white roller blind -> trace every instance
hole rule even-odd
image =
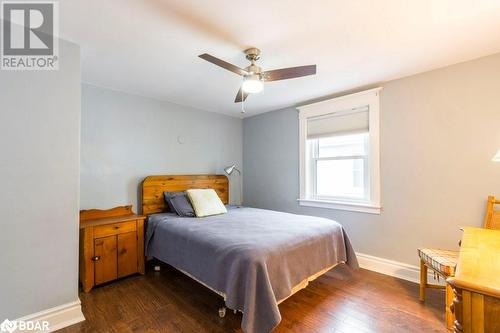
[[[367,105],[356,109],[337,112],[307,119],[307,138],[312,139],[321,137],[325,137],[358,133],[364,133],[369,131],[369,109]]]

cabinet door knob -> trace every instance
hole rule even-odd
[[[100,260],[101,257],[99,256],[95,256],[91,258],[92,261],[96,261]]]

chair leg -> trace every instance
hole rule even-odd
[[[451,306],[453,302],[454,293],[452,288],[450,284],[446,284],[446,306],[445,313],[446,321],[446,325],[448,329],[452,330],[454,325],[454,320],[455,320],[453,312],[451,310]]]
[[[420,263],[420,296],[419,298],[421,302],[425,301],[426,288],[427,284],[427,274],[428,276],[427,270],[427,266],[425,265],[423,260],[421,260]]]

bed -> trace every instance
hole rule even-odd
[[[257,333],[270,332],[281,320],[278,304],[306,286],[310,282],[338,264],[345,264],[354,269],[358,267],[356,257],[344,229],[340,224],[328,219],[239,206],[228,205],[226,214],[197,218],[180,217],[168,211],[163,199],[163,191],[182,191],[195,188],[213,188],[226,205],[229,197],[227,177],[220,175],[197,175],[193,176],[150,176],[143,181],[142,206],[143,214],[148,215],[146,234],[146,254],[172,266],[224,297],[226,308],[241,311],[243,315],[241,327],[245,333]]]

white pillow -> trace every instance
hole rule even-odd
[[[194,209],[195,213],[197,217],[202,217],[221,214],[227,213],[227,210],[223,203],[217,194],[214,189],[192,189],[186,191],[189,199]]]

